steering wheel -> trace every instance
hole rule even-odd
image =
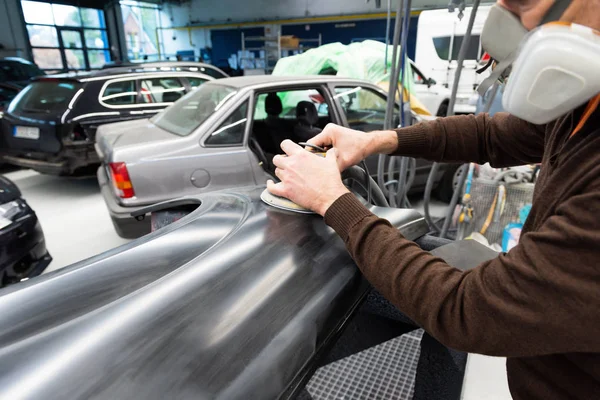
[[[263,165],[263,167],[266,171],[270,167],[269,164],[268,160],[265,154],[260,146],[258,142],[254,137],[250,137],[249,142],[249,146],[254,152],[257,156],[259,160]]]

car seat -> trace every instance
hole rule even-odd
[[[315,125],[318,124],[318,114],[316,106],[312,102],[306,101],[300,101],[296,107],[296,118],[297,122],[294,128],[294,133],[298,141],[307,141],[322,131],[323,130]]]
[[[182,92],[178,92],[172,91],[170,92],[164,92],[162,95],[162,102],[174,102],[181,98],[183,94]]]

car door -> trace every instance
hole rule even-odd
[[[246,97],[226,108],[232,110],[227,113],[206,132],[201,135],[198,148],[188,157],[181,159],[180,162],[189,164],[191,172],[187,186],[186,194],[198,193],[200,191],[211,191],[257,184],[256,183],[251,164],[250,152],[246,143],[247,139],[248,123],[250,119],[250,96]],[[217,112],[219,108],[219,103],[228,101],[221,98],[213,100]]]
[[[438,115],[441,113],[445,115],[447,112],[447,103],[445,109],[441,105],[449,100],[449,91],[437,84],[429,78],[422,74],[420,70],[413,64],[411,64],[413,75],[413,86],[416,96],[432,115]]]

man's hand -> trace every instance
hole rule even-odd
[[[332,147],[337,149],[337,162],[340,170],[343,171],[349,167],[357,164],[364,159],[373,154],[380,153],[384,153],[388,154],[396,150],[397,144],[397,134],[393,131],[381,131],[366,133],[329,123],[323,131],[307,142],[322,147]]]
[[[299,205],[309,209],[323,216],[329,207],[342,195],[349,192],[342,182],[335,149],[330,149],[324,158],[311,153],[289,140],[281,142],[281,147],[288,156],[276,155],[272,161],[276,167],[275,174],[282,182],[276,183],[270,180],[267,183],[267,188],[272,194],[287,198]]]

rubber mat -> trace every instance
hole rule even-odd
[[[423,332],[422,330],[416,330],[319,368],[312,377],[306,388],[312,399],[317,400],[393,399],[410,400],[413,396],[416,372],[420,351],[420,343]]]

